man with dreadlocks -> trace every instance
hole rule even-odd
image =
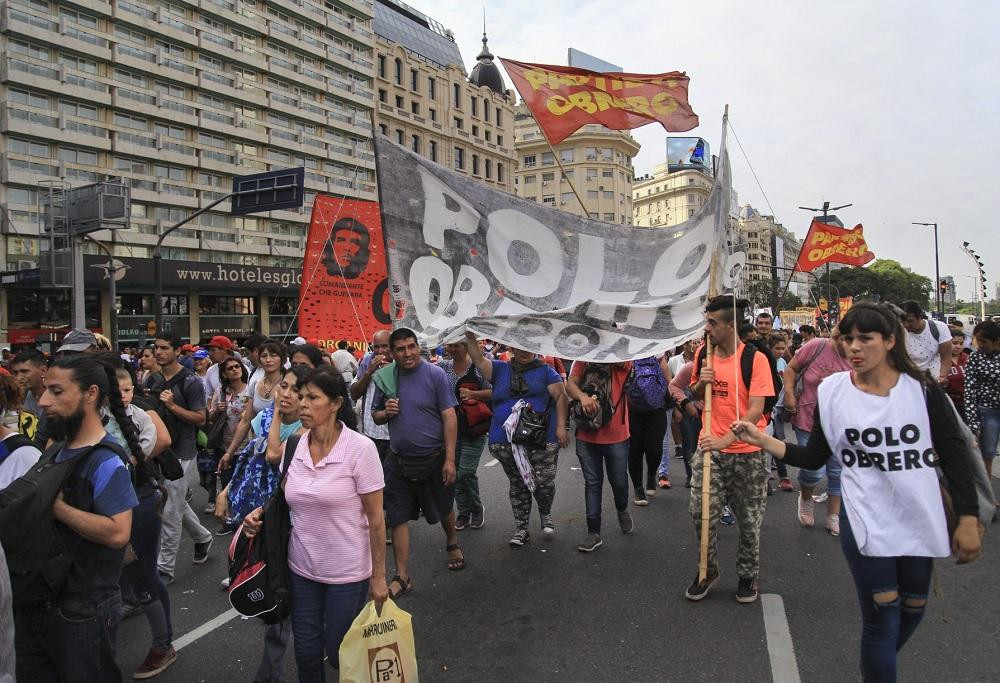
[[[107,402],[133,453],[142,453],[137,436],[121,400],[114,368],[89,355],[80,354],[57,359],[47,373],[39,406],[46,414],[49,436],[62,447],[52,456],[56,463],[80,457],[53,506],[53,517],[80,539],[72,549],[72,566],[54,601],[21,606],[15,610],[15,639],[17,680],[118,681],[123,677],[115,661],[115,640],[122,607],[119,584],[125,549],[131,535],[132,511],[138,504],[127,457],[105,430],[100,409]]]

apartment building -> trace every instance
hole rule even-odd
[[[746,247],[747,262],[743,272],[742,292],[758,306],[771,306],[775,279],[778,284],[778,294],[790,276],[793,277],[788,291],[798,297],[807,305],[811,302],[810,285],[811,276],[805,273],[793,272],[802,244],[799,239],[771,216],[762,214],[750,205],[744,205],[740,209],[736,224],[742,242]]]
[[[165,325],[194,340],[222,332],[240,337],[253,329],[280,335],[288,331],[297,304],[298,282],[312,199],[318,193],[376,200],[372,130],[375,58],[372,3],[365,0],[141,0],[5,0],[0,3],[0,89],[0,203],[3,209],[0,270],[7,273],[0,301],[0,340],[24,344],[68,319],[69,295],[66,289],[39,290],[36,282],[17,276],[39,261],[39,206],[49,188],[73,187],[113,178],[125,178],[131,188],[131,225],[115,233],[113,251],[118,260],[119,339],[126,344],[142,338],[153,315],[150,256],[158,237],[168,227],[231,190],[232,176],[304,165],[307,200],[301,210],[231,217],[227,201],[171,234],[164,242]],[[107,328],[111,304],[103,290],[109,270],[97,244],[86,244],[87,319],[90,327]],[[93,236],[107,242],[113,237],[105,230]]]
[[[711,176],[701,170],[693,169],[669,170],[667,163],[656,165],[652,173],[635,179],[632,190],[633,224],[640,227],[664,227],[679,224],[694,216],[696,212],[707,200],[714,182]]]
[[[501,190],[512,192],[514,185],[514,92],[506,88],[499,69],[494,62],[484,32],[481,51],[471,74],[467,73],[453,33],[431,18],[401,2],[394,0],[376,0],[374,10],[377,104],[375,117],[380,132],[396,142],[427,158]]]
[[[633,159],[640,149],[639,143],[626,131],[615,131],[596,124],[588,124],[551,149],[526,106],[521,102],[515,109],[514,136],[518,163],[515,180],[515,191],[518,196],[575,214],[614,223],[631,224],[633,220]],[[556,154],[565,172],[565,178],[556,160]]]

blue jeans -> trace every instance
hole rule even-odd
[[[798,476],[799,485],[813,487],[826,475],[827,479],[827,493],[831,496],[841,496],[841,475],[842,467],[840,461],[832,456],[825,465],[816,470],[799,469]],[[804,447],[808,442],[810,433],[793,426],[798,444]]]
[[[172,641],[172,625],[170,613],[170,596],[157,570],[161,523],[158,507],[161,497],[160,490],[146,485],[138,487],[139,505],[133,509],[131,543],[137,559],[123,568],[120,581],[121,585],[130,587],[143,606],[152,634],[152,646],[163,649],[169,648]]]
[[[628,505],[628,467],[629,441],[624,441],[611,444],[593,444],[576,439],[576,450],[584,477],[585,485],[586,517],[589,534],[600,534],[604,469],[606,464],[608,480],[611,486],[616,509],[620,512],[626,510]]]
[[[662,442],[662,455],[656,473],[658,477],[663,476],[669,476],[669,469],[670,459],[674,450],[671,443],[673,438],[672,431],[673,411],[676,409],[671,409],[666,412],[666,430]]]
[[[1000,441],[1000,409],[977,406],[977,410],[980,421],[980,427],[979,440],[982,456],[986,459],[991,459],[997,455],[998,441]]]
[[[865,682],[896,682],[897,654],[915,631],[923,616],[930,583],[933,564],[932,557],[864,557],[858,549],[848,518],[842,510],[840,517],[841,544],[856,586],[863,619],[861,646],[861,671]],[[896,592],[897,599],[878,604],[872,596],[884,592]],[[920,602],[918,606],[908,605],[909,600]]]
[[[701,421],[700,417],[691,417],[685,411],[679,424],[679,428],[681,435],[680,453],[684,464],[687,480],[690,481],[692,474],[691,472],[690,461],[696,449],[699,432],[701,431]],[[667,466],[661,461],[661,470],[657,473],[667,475]],[[670,455],[669,451],[665,451],[663,461],[667,461]],[[683,410],[678,407],[674,410]],[[668,428],[668,436],[670,431]]]
[[[295,655],[299,681],[305,683],[322,682],[326,681],[323,663],[324,651],[334,669],[338,667],[338,655],[340,644],[352,623],[366,603],[369,587],[369,580],[345,584],[323,584],[301,576],[291,570],[292,596],[292,611],[291,620]]]

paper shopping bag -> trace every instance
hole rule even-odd
[[[383,604],[381,617],[377,612],[373,601],[369,601],[355,620],[343,639],[339,652],[340,683],[418,683],[418,674],[413,633],[410,614],[398,608],[391,598]]]

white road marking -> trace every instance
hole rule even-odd
[[[781,596],[776,594],[762,594],[760,598],[763,610],[768,651],[772,675],[772,680],[776,683],[800,683],[800,678],[787,619]]]
[[[240,614],[234,609],[230,609],[211,620],[178,638],[173,643],[174,648],[177,652],[220,627]]]
[[[491,467],[497,465],[499,461],[495,459],[492,459],[492,460],[484,465],[486,467]]]

